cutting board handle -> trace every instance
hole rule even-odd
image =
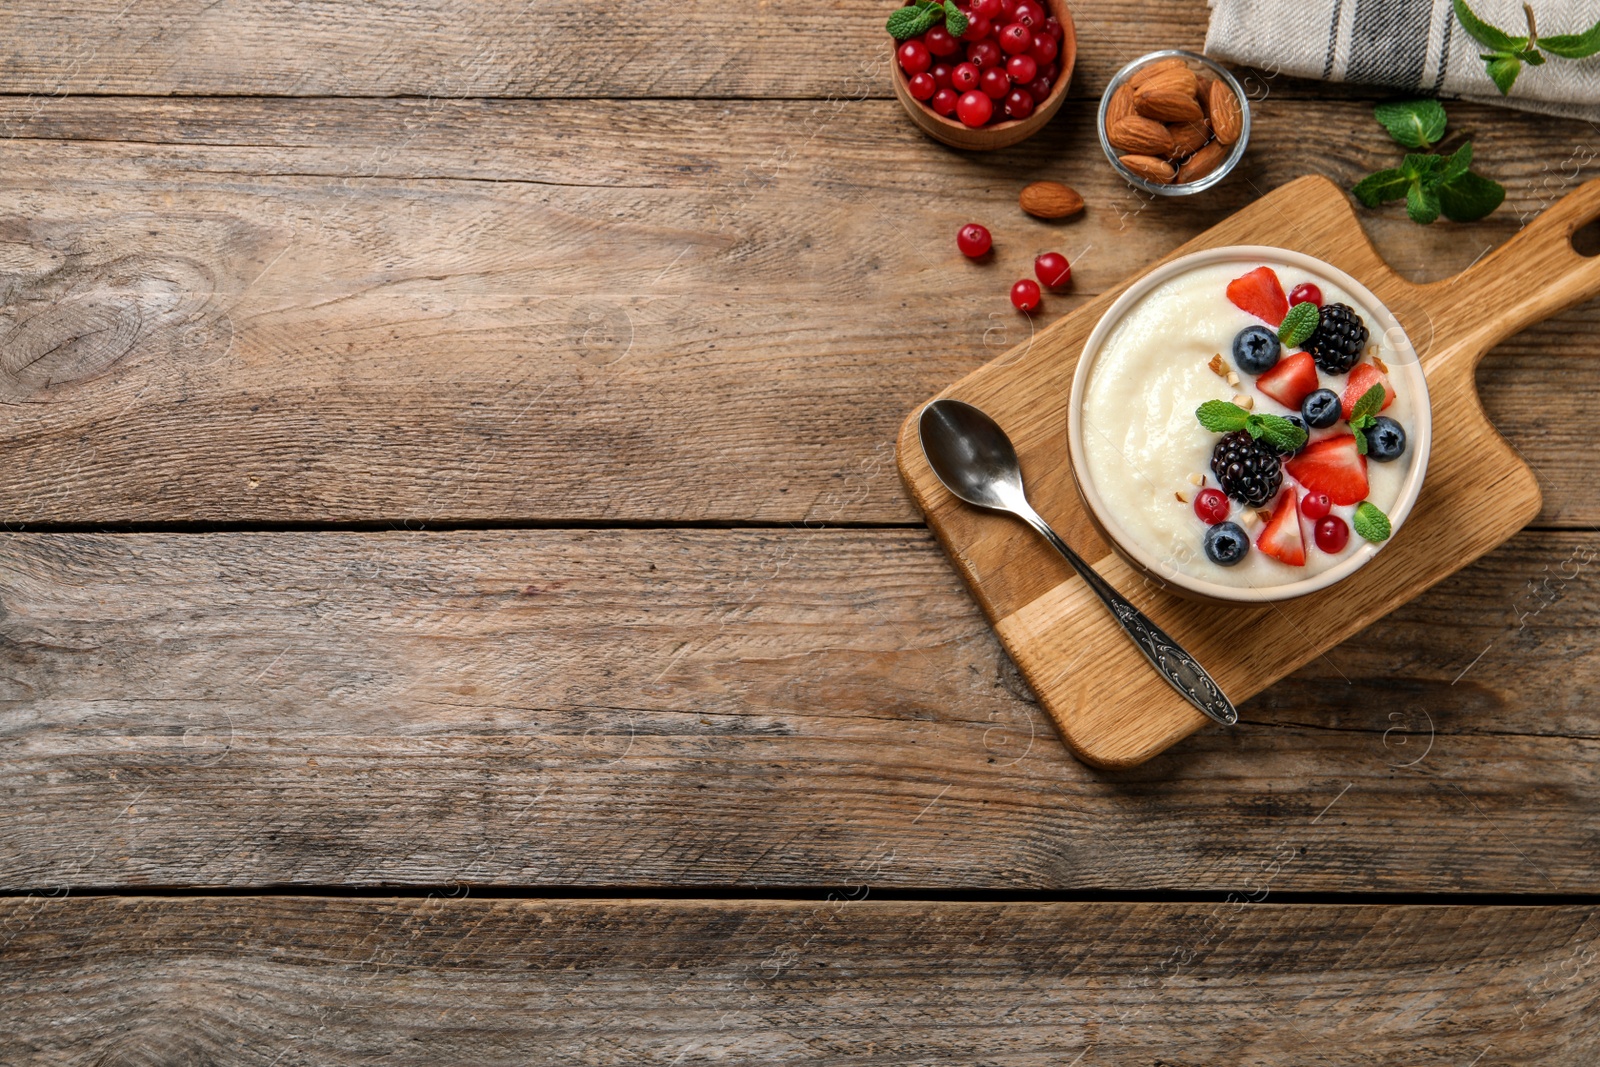
[[[1447,325],[1451,335],[1471,342],[1460,349],[1472,353],[1474,362],[1491,347],[1531,325],[1600,294],[1600,256],[1582,256],[1572,244],[1573,233],[1600,217],[1600,178],[1586,182],[1537,215],[1517,234],[1453,278],[1417,288],[1437,327]]]

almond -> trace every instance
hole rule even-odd
[[[1107,105],[1106,124],[1108,129],[1133,113],[1133,90],[1126,84],[1117,89],[1112,95]]]
[[[1140,115],[1164,122],[1197,122],[1205,119],[1205,114],[1192,92],[1140,90],[1135,92],[1135,108]]]
[[[1200,149],[1179,167],[1177,174],[1177,183],[1184,184],[1199,180],[1214,171],[1227,155],[1227,151],[1219,142],[1210,142]]]
[[[1178,69],[1189,70],[1186,61],[1180,57],[1172,57],[1147,64],[1133,72],[1129,77],[1126,84],[1135,89],[1152,78],[1166,71]]]
[[[1239,101],[1228,87],[1220,81],[1216,81],[1210,86],[1207,111],[1209,115],[1212,127],[1218,141],[1225,145],[1233,145],[1242,134],[1242,114]]]
[[[1203,74],[1196,74],[1196,98],[1203,108],[1207,106],[1210,92],[1210,88],[1214,81],[1210,76]]]
[[[1158,184],[1168,184],[1172,182],[1175,174],[1173,166],[1163,159],[1148,155],[1136,154],[1119,155],[1119,161],[1129,170],[1148,181]]]
[[[1187,66],[1180,65],[1157,69],[1153,73],[1134,82],[1130,82],[1134,91],[1136,100],[1139,96],[1151,93],[1175,92],[1192,97],[1196,97],[1197,85],[1196,75]]]
[[[1019,203],[1023,211],[1036,217],[1051,219],[1073,216],[1084,209],[1083,197],[1071,188],[1058,182],[1040,181],[1025,186],[1019,196]]]
[[[1107,139],[1119,152],[1160,157],[1165,156],[1172,150],[1173,144],[1172,136],[1163,124],[1136,114],[1131,114],[1112,126],[1108,126]]]
[[[1195,153],[1210,140],[1210,131],[1203,121],[1198,123],[1168,123],[1167,128],[1174,141],[1174,147],[1168,158],[1175,161],[1183,159]]]

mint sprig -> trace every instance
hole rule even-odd
[[[969,16],[956,6],[955,0],[944,0],[943,8],[945,13],[946,28],[952,37],[958,38],[966,32],[970,24]]]
[[[1307,431],[1282,416],[1249,412],[1231,401],[1211,400],[1202,403],[1196,410],[1197,420],[1209,431],[1223,433],[1245,430],[1255,439],[1265,441],[1280,452],[1288,453],[1297,450],[1305,444],[1308,438]]]
[[[1524,65],[1537,66],[1545,64],[1545,52],[1564,59],[1582,59],[1600,53],[1600,22],[1580,33],[1539,37],[1533,9],[1526,3],[1522,4],[1527,25],[1527,35],[1516,35],[1486,23],[1473,12],[1463,0],[1453,0],[1453,8],[1458,22],[1469,35],[1490,50],[1479,55],[1486,65],[1486,72],[1502,95],[1508,95]]]
[[[1316,329],[1320,321],[1320,314],[1318,306],[1308,301],[1302,301],[1289,309],[1279,327],[1278,334],[1281,343],[1288,347],[1297,347],[1304,343]]]
[[[1376,415],[1382,408],[1387,395],[1386,386],[1381,382],[1377,382],[1361,395],[1352,406],[1352,412],[1348,422],[1355,437],[1358,453],[1364,456],[1368,451],[1368,443],[1366,431],[1376,425]]]
[[[1472,143],[1466,142],[1446,157],[1432,152],[1407,153],[1399,167],[1377,171],[1358,181],[1351,191],[1358,201],[1370,208],[1404,198],[1408,216],[1420,225],[1432,224],[1440,215],[1457,222],[1475,221],[1493,212],[1504,201],[1505,191],[1501,185],[1472,171]],[[1410,148],[1430,148],[1443,134],[1447,120],[1442,106],[1435,100],[1418,100],[1377,106],[1373,114],[1399,145]]]
[[[1392,527],[1389,519],[1384,512],[1369,502],[1363,501],[1356,507],[1352,524],[1356,533],[1369,542],[1380,543],[1387,540],[1392,535]]]
[[[920,35],[943,21],[952,36],[959,36],[968,29],[968,17],[950,0],[916,0],[912,4],[898,9],[889,16],[886,26],[888,32],[898,40],[906,40]]]

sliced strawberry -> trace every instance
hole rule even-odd
[[[1262,319],[1275,327],[1280,325],[1289,308],[1286,296],[1277,275],[1270,267],[1261,266],[1230,282],[1225,290],[1229,300],[1241,309]]]
[[[1369,492],[1366,474],[1366,458],[1358,452],[1355,438],[1351,433],[1318,440],[1308,445],[1285,464],[1288,473],[1309,490],[1326,493],[1335,505],[1353,505],[1365,499]]]
[[[1291,487],[1282,493],[1272,516],[1258,537],[1257,546],[1268,555],[1288,565],[1295,566],[1304,566],[1306,561],[1305,538],[1298,503],[1298,496]]]
[[[1385,398],[1380,410],[1388,407],[1395,400],[1396,393],[1386,374],[1370,363],[1360,363],[1350,370],[1347,386],[1341,397],[1343,419],[1350,420],[1355,402],[1375,384],[1381,382],[1385,388]]]
[[[1313,357],[1309,352],[1297,352],[1282,359],[1269,370],[1257,377],[1255,384],[1260,391],[1290,409],[1298,410],[1303,398],[1318,388],[1318,376]]]

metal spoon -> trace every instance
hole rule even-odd
[[[1124,598],[1059,537],[1026,500],[1018,458],[1012,443],[1000,427],[982,410],[960,401],[941,399],[926,405],[919,419],[919,435],[925,455],[936,476],[956,497],[972,505],[1012,514],[1024,520],[1055,547],[1106,605],[1121,626],[1155,668],[1189,703],[1220,724],[1231,725],[1237,723],[1237,711],[1203,667],[1137,608]]]

